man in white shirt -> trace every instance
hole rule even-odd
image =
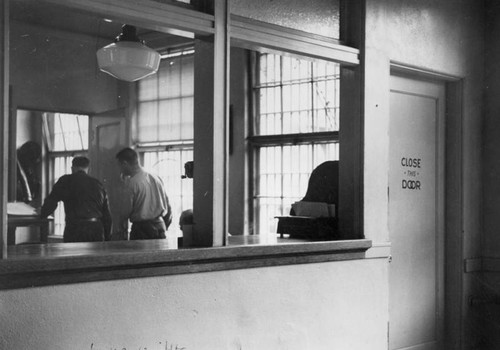
[[[140,166],[137,152],[130,148],[125,148],[116,155],[121,172],[125,180],[125,184],[120,219],[118,225],[122,230],[126,230],[128,226],[128,219],[132,224],[130,235],[130,240],[147,239],[162,239],[166,238],[165,233],[172,220],[171,208],[169,202],[163,183],[160,178],[147,172]]]

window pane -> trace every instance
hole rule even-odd
[[[182,140],[189,140],[194,138],[194,122],[193,118],[181,118],[180,133],[181,131],[180,138]],[[182,98],[181,103],[181,114],[183,115],[193,113],[194,103],[194,97],[190,96],[191,97],[186,97]]]
[[[174,149],[167,151],[148,151],[144,152],[144,168],[148,171],[159,176],[164,183],[167,194],[172,208],[173,218],[172,223],[167,232],[174,236],[182,236],[179,224],[179,220],[181,213],[185,210],[193,208],[193,194],[192,179],[181,177],[184,173],[184,164],[188,161],[193,161],[193,149]]]
[[[255,135],[268,135],[333,131],[339,131],[338,115],[339,101],[339,65],[331,62],[315,62],[268,54],[260,54],[257,65],[259,69],[258,80],[255,85],[254,95],[257,100],[258,112],[255,121]]]
[[[53,179],[52,186],[58,181],[61,176],[71,173],[71,163],[74,156],[60,156],[52,158],[53,166],[53,172],[54,176]],[[54,234],[62,236],[64,232],[65,224],[65,216],[64,207],[61,201],[57,208],[54,212]]]
[[[140,84],[138,84],[138,100],[140,101],[144,101],[153,100],[157,98],[158,98],[158,79],[156,75],[152,75],[142,79]]]
[[[178,58],[163,59],[161,63],[161,68],[158,75],[160,80],[159,84],[160,88],[158,97],[159,99],[172,98],[177,98],[180,96],[181,88],[181,80],[182,64],[182,60]]]
[[[326,161],[339,159],[338,143],[323,143],[319,144],[288,146],[275,146],[263,147],[259,149],[259,159],[257,167],[257,190],[254,197],[257,210],[258,233],[262,235],[276,233],[277,220],[273,217],[289,214],[292,203],[301,199],[306,193],[310,174],[314,168]]]
[[[138,82],[138,104],[136,141],[140,143],[176,141],[181,140],[191,140],[193,136],[193,106],[194,82],[194,52],[192,48],[169,55],[165,55],[161,62],[158,73]]]
[[[49,180],[49,191],[62,175],[71,174],[71,163],[74,156],[79,155],[84,155],[88,149],[89,125],[89,117],[86,115],[80,115],[57,113],[44,113],[43,115],[48,129],[47,142],[50,147],[48,157],[51,170],[51,176]],[[62,236],[64,232],[65,220],[64,208],[61,202],[54,212],[54,234]],[[55,156],[52,152],[64,152],[66,155],[59,155]]]
[[[52,147],[49,151],[80,151],[88,149],[88,116],[84,115],[80,115],[56,113],[44,113],[44,117],[48,128],[49,135],[47,135],[50,141],[48,144]]]
[[[180,96],[190,96],[194,95],[194,54],[190,54],[185,56],[184,55],[181,63],[182,67],[181,82],[181,89]]]
[[[181,99],[170,99],[166,100],[159,101],[159,109],[160,116],[159,121],[157,126],[159,134],[158,133],[157,139],[158,141],[175,140],[180,140],[181,136],[181,122],[182,118]]]
[[[182,178],[185,163],[193,160],[194,116],[194,51],[191,47],[183,50],[163,55],[158,73],[152,76],[156,81],[158,89],[158,94],[150,99],[143,99],[139,96],[137,119],[137,134],[136,141],[144,147],[141,153],[143,157],[143,165],[146,170],[158,175],[163,180],[173,213],[173,221],[167,233],[170,237],[182,236],[179,224],[179,219],[182,212],[193,207],[193,186],[192,179]],[[157,150],[157,145],[163,143],[167,150]],[[141,87],[143,81],[139,81],[137,86]]]
[[[158,132],[158,103],[155,101],[151,102],[143,102],[139,104],[138,115],[139,113],[138,124],[138,139],[144,142],[152,142],[157,141],[159,137]]]
[[[254,85],[254,95],[256,99],[255,136],[298,134],[293,136],[293,141],[284,137],[261,142],[255,149],[256,160],[254,196],[254,221],[257,228],[256,233],[263,235],[267,234],[276,235],[277,221],[274,216],[289,215],[292,204],[305,196],[311,172],[324,161],[339,160],[339,146],[336,139],[325,139],[318,141],[307,141],[306,137],[318,132],[339,131],[338,115],[339,103],[339,65],[331,62],[302,60],[292,57],[285,57],[269,54],[257,54],[257,61],[255,67],[258,71],[257,80]]]

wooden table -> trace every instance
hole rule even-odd
[[[8,215],[8,226],[7,245],[16,245],[16,227],[22,227],[35,226],[40,228],[40,240],[43,244],[48,242],[49,223],[53,221],[53,217],[46,218],[42,218],[37,215],[35,216],[28,216]]]

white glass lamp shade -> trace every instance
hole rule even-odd
[[[146,46],[139,42],[127,41],[120,41],[108,45],[98,50],[97,55],[98,64],[101,71],[105,72],[118,79],[130,82],[136,81],[155,73],[158,69],[160,61],[160,54],[154,50]]]

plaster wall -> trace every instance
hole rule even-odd
[[[483,104],[482,100],[484,72],[484,5],[482,1],[468,0],[457,1],[439,0],[366,0],[366,13],[365,32],[366,46],[364,60],[365,79],[364,100],[364,232],[366,237],[375,241],[385,241],[389,240],[388,221],[389,117],[389,97],[390,63],[395,62],[432,72],[437,72],[458,78],[463,88],[459,107],[462,113],[461,129],[462,145],[454,145],[461,150],[462,194],[462,229],[451,233],[453,242],[458,242],[457,261],[467,258],[479,256],[481,245],[481,139]],[[447,329],[453,342],[450,348],[456,349],[477,347],[478,336],[477,320],[467,302],[467,296],[475,293],[479,286],[474,276],[462,274],[462,279],[455,285],[451,286],[461,305],[454,305],[453,310],[459,310],[451,316],[452,329]]]
[[[486,32],[486,41],[488,44],[486,48],[485,63],[487,73],[485,81],[485,110],[483,134],[484,150],[483,148],[484,170],[484,189],[483,193],[484,197],[483,215],[484,221],[484,244],[483,255],[487,257],[500,258],[500,238],[498,235],[498,228],[500,225],[500,216],[498,213],[500,206],[500,161],[500,137],[500,120],[498,116],[500,112],[500,100],[497,95],[500,91],[500,68],[498,64],[500,57],[500,44],[497,43],[497,39],[500,34],[500,24],[498,20],[500,17],[500,4],[490,1],[487,12],[488,18]]]
[[[464,84],[463,99],[463,150],[465,233],[466,252],[478,252],[479,244],[478,234],[480,226],[480,176],[483,64],[483,7],[481,3],[473,0],[467,1],[367,0],[366,18],[365,101],[365,237],[384,242],[388,239],[387,219],[387,206],[380,202],[387,202],[389,98],[390,61],[396,62],[430,71],[438,72],[463,79]]]
[[[307,1],[295,0],[255,0],[250,2],[242,0],[230,0],[231,13],[244,17],[255,19],[260,21],[324,36],[339,39],[339,27],[340,21],[339,14],[340,0],[311,0]]]
[[[497,38],[500,34],[500,24],[498,20],[500,16],[500,4],[495,1],[486,1],[486,21],[485,40],[486,44],[485,51],[485,107],[483,131],[483,180],[483,237],[482,256],[497,262],[500,257],[500,238],[498,234],[498,228],[500,224],[500,218],[498,214],[500,206],[500,138],[500,122],[499,118],[500,108],[500,101],[498,97],[500,90],[500,70],[498,63],[500,56],[500,45]],[[496,349],[500,341],[500,304],[486,304],[477,308],[483,318],[481,326],[483,333],[482,340],[484,349]],[[497,267],[496,271],[476,273],[476,277],[482,288],[481,298],[486,300],[500,296],[500,272]]]
[[[118,85],[117,80],[99,71],[97,66],[96,51],[97,39],[74,33],[70,35],[63,32],[38,26],[28,25],[14,20],[11,24],[10,45],[10,78],[14,102],[19,108],[48,111],[83,113],[96,113],[117,108],[119,103]]]
[[[361,260],[224,271],[163,277],[101,282],[6,291],[0,291],[0,349],[139,349],[160,350],[173,348],[194,349],[253,349],[257,350],[300,349],[378,350],[387,347],[387,259],[367,259]]]

